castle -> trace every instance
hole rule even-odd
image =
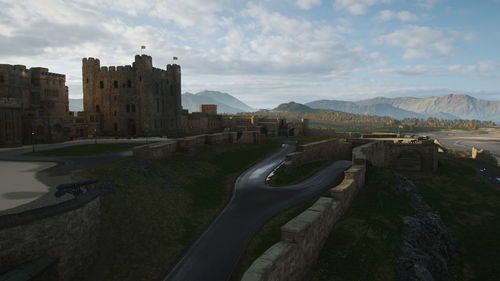
[[[182,112],[181,99],[181,70],[178,64],[167,65],[166,70],[153,67],[151,57],[146,55],[136,55],[133,65],[101,67],[99,59],[89,58],[84,58],[82,62],[84,108],[84,112],[91,115],[88,122],[93,123],[98,122],[99,126],[95,129],[98,135],[120,136],[149,135],[179,135],[184,132],[181,117]]]
[[[181,67],[175,63],[167,65],[166,70],[153,67],[152,58],[147,55],[136,55],[132,65],[118,66],[101,66],[99,58],[82,58],[82,77],[84,112],[70,112],[68,106],[68,89],[65,84],[65,75],[48,72],[47,68],[29,68],[19,65],[0,65],[0,146],[15,146],[25,144],[58,142],[76,138],[83,138],[101,136],[125,137],[146,136],[164,136],[173,137],[229,131],[255,131],[270,136],[279,136],[299,135],[309,128],[307,120],[291,123],[282,118],[268,118],[248,115],[240,116],[223,115],[217,114],[217,105],[199,105],[199,112],[190,113],[181,106]]]
[[[66,140],[70,129],[70,123],[68,103],[68,90],[65,75],[49,72],[47,68],[35,67],[28,69],[23,65],[0,64],[0,146],[13,146],[35,142],[57,142]]]

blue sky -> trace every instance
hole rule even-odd
[[[99,57],[102,65],[122,65],[131,64],[141,45],[147,46],[145,52],[153,57],[153,64],[163,69],[176,55],[183,72],[183,91],[217,90],[230,93],[256,108],[269,108],[286,101],[306,102],[318,99],[357,100],[379,96],[410,96],[423,97],[462,92],[483,99],[500,100],[500,0],[407,0],[264,0],[260,1],[218,0],[158,0],[152,1],[118,0],[111,1],[95,0],[32,0],[20,1],[0,0],[0,63],[19,64],[48,67],[51,71],[66,74],[71,97],[81,97],[81,58],[86,57]]]

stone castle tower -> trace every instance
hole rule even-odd
[[[166,70],[153,67],[152,58],[146,55],[136,55],[134,65],[101,67],[99,59],[91,58],[83,58],[82,72],[83,84],[84,112],[99,113],[96,122],[100,123],[97,134],[102,135],[126,136],[163,135],[178,135],[183,133],[181,116],[182,112],[181,99],[181,68],[178,64],[167,65]]]

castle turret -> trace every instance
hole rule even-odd
[[[82,58],[82,79],[84,102],[84,111],[91,112],[95,110],[95,89],[98,82],[96,80],[96,76],[100,69],[100,60],[90,57],[88,58]]]

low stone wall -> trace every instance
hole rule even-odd
[[[168,142],[163,142],[139,146],[134,148],[133,151],[134,156],[135,156],[147,159],[158,159],[166,157],[172,154],[177,151],[178,147],[178,141],[166,141]]]
[[[206,143],[209,144],[220,144],[231,143],[235,143],[236,138],[237,134],[236,132],[227,132],[223,133],[218,133],[207,135],[207,139]]]
[[[291,220],[281,227],[281,241],[274,245],[258,258],[253,263],[245,273],[241,280],[246,281],[297,281],[303,279],[316,259],[335,224],[349,207],[357,193],[365,185],[366,162],[379,161],[371,158],[379,156],[375,153],[363,156],[363,151],[375,151],[377,144],[373,143],[353,151],[353,166],[345,172],[344,180],[338,185],[332,188],[329,193],[330,197],[321,197],[308,209]],[[340,155],[330,155],[330,157],[345,157],[344,151],[339,151]],[[305,149],[303,153],[314,150]]]
[[[360,138],[362,134],[355,132],[337,132],[333,129],[322,129],[312,128],[314,129],[309,128],[307,131],[307,136],[314,137],[321,137],[340,138],[344,138],[342,139],[351,138]]]
[[[301,165],[319,160],[351,160],[351,155],[352,147],[351,143],[346,142],[342,140],[336,139],[325,140],[301,145],[297,147],[297,151],[288,155],[286,159],[286,164],[290,167],[297,165]]]
[[[178,144],[177,148],[180,150],[185,151],[196,149],[194,148],[204,145],[207,141],[207,135],[203,134],[204,135],[199,135],[182,138],[179,138],[175,140]],[[176,150],[171,153],[173,153],[178,150]],[[169,155],[164,155],[167,156]]]
[[[27,211],[22,213],[0,216],[0,273],[8,271],[28,261],[45,256],[58,259],[57,269],[60,280],[81,280],[92,263],[96,252],[100,221],[100,200],[98,191],[90,191],[74,199],[55,205]]]
[[[260,132],[250,131],[244,131],[242,132],[226,132],[211,134],[205,134],[169,140],[169,141],[151,144],[135,147],[133,150],[133,156],[140,157],[146,159],[159,159],[167,157],[178,151],[189,151],[206,144],[227,144],[231,143],[250,144],[257,144],[261,142],[261,136]]]
[[[260,132],[252,131],[241,131],[243,132],[238,132],[236,136],[236,143],[243,144],[257,144],[261,143],[261,136]]]

